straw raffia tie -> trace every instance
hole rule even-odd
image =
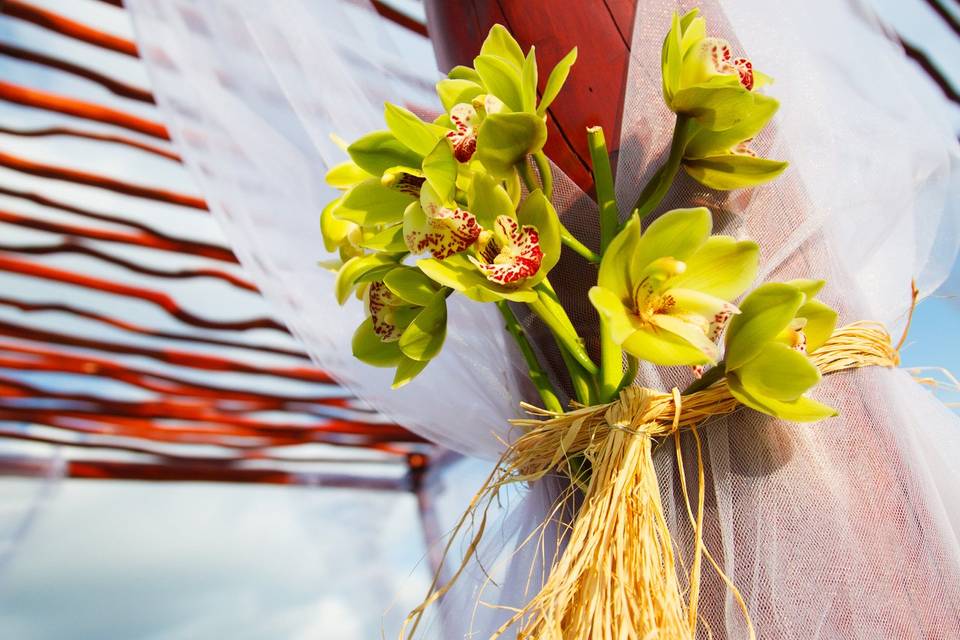
[[[742,610],[750,639],[756,637],[742,596],[703,544],[704,466],[697,426],[712,417],[729,414],[741,407],[721,378],[705,389],[684,395],[674,388],[669,394],[635,385],[624,389],[617,400],[607,404],[577,408],[567,413],[554,413],[523,403],[531,417],[512,422],[526,431],[508,447],[495,471],[474,498],[451,537],[445,555],[462,525],[480,515],[480,525],[453,579],[439,589],[436,576],[427,599],[408,616],[413,636],[426,607],[447,592],[477,549],[485,527],[487,511],[502,487],[515,482],[531,482],[560,471],[583,489],[583,497],[572,523],[564,528],[563,551],[552,558],[549,575],[539,592],[490,637],[496,639],[518,624],[517,638],[544,640],[622,639],[693,640],[696,634],[701,562],[705,557],[725,583]],[[896,367],[900,358],[883,326],[871,323],[856,323],[836,330],[828,341],[809,356],[823,375],[867,366]],[[686,514],[694,532],[694,549],[685,587],[678,577],[671,535],[666,523],[653,458],[655,444],[673,435]],[[688,494],[680,443],[681,431],[689,431],[695,440],[698,479],[695,511]],[[584,460],[589,464],[589,477],[583,477]],[[547,520],[563,509],[558,504]],[[560,502],[573,499],[569,491]]]

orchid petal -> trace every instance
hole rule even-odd
[[[643,328],[634,332],[622,345],[623,349],[637,358],[648,361],[654,364],[666,366],[677,366],[699,364],[708,364],[712,361],[708,356],[684,339],[669,331]]]
[[[759,247],[754,241],[738,241],[729,236],[711,236],[698,250],[686,259],[686,270],[672,282],[672,286],[694,289],[726,300],[730,300],[740,295],[755,279],[759,261]]]

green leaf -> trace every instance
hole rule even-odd
[[[471,103],[473,98],[484,93],[484,88],[477,83],[470,80],[456,79],[446,79],[438,82],[436,86],[437,92],[445,111],[449,112],[456,104],[465,103]]]
[[[474,65],[482,80],[487,92],[497,97],[509,108],[513,111],[520,111],[522,107],[522,100],[520,88],[520,66],[514,67],[504,58],[482,54],[474,59]]]
[[[370,255],[354,257],[344,263],[337,274],[334,287],[336,298],[341,305],[345,303],[358,280],[367,273],[377,268],[396,264],[396,257],[388,254],[370,254]]]
[[[837,312],[819,300],[809,300],[797,311],[797,316],[806,318],[807,322],[803,330],[807,340],[807,352],[812,353],[826,342],[832,335],[837,323]]]
[[[445,202],[453,199],[455,193],[458,170],[458,165],[451,148],[445,137],[441,137],[434,147],[425,157],[423,163],[423,171],[428,182],[437,194],[441,201]]]
[[[706,128],[700,128],[691,138],[688,142],[684,152],[684,157],[691,158],[700,158],[724,154],[729,152],[741,143],[755,138],[772,118],[779,107],[779,103],[774,99],[762,94],[753,94],[753,106],[740,122],[733,126],[721,131],[712,131]]]
[[[397,342],[382,342],[374,331],[372,318],[368,317],[355,331],[352,341],[352,354],[360,361],[375,367],[391,367],[397,365],[403,357]]]
[[[726,370],[730,372],[743,365],[752,358],[763,348],[764,344],[774,339],[793,319],[804,300],[803,293],[790,285],[779,283],[767,283],[754,290],[740,304],[741,313],[732,319],[726,333],[726,350],[725,354]]]
[[[696,252],[685,260],[687,270],[677,277],[671,286],[692,289],[730,301],[741,294],[755,280],[759,259],[759,247],[755,242],[747,240],[739,241],[729,236],[711,236]]]
[[[347,160],[334,166],[326,173],[325,178],[326,183],[330,186],[339,189],[348,189],[361,182],[374,176],[368,173],[351,160]]]
[[[630,269],[631,281],[638,282],[641,274],[650,263],[662,257],[671,257],[677,260],[684,261],[706,242],[712,230],[712,216],[709,210],[704,207],[687,209],[677,209],[669,211],[658,218],[644,231],[634,253]]]
[[[544,116],[547,110],[559,93],[567,79],[571,69],[577,58],[578,52],[576,46],[555,66],[548,77],[540,102],[537,108],[537,115]]]
[[[671,106],[675,112],[691,116],[700,124],[709,130],[718,131],[729,129],[743,122],[752,111],[756,95],[739,85],[727,84],[733,76],[718,76],[709,82],[681,89],[675,93]]]
[[[403,300],[413,305],[424,307],[432,302],[437,292],[437,288],[431,279],[418,269],[411,267],[402,266],[394,269],[383,278],[384,283],[390,291]]]
[[[395,376],[391,388],[398,389],[404,386],[422,372],[429,363],[429,361],[418,361],[402,355],[397,366]]]
[[[693,179],[710,188],[721,190],[731,190],[756,186],[770,181],[779,176],[788,166],[787,162],[773,160],[746,155],[734,154],[725,154],[709,157],[683,160],[683,168]]]
[[[408,250],[404,240],[402,224],[396,224],[385,228],[366,239],[361,244],[362,247],[371,250],[393,253],[404,252]]]
[[[356,227],[354,223],[347,221],[338,219],[334,214],[336,209],[340,204],[342,198],[337,198],[326,205],[321,213],[320,220],[321,232],[323,239],[325,249],[330,252],[336,251],[347,237]]]
[[[345,193],[340,204],[333,213],[338,219],[351,221],[362,226],[396,223],[402,220],[404,209],[415,199],[411,195],[383,186],[379,179],[373,178],[360,183]]]
[[[448,79],[457,79],[468,80],[482,86],[482,81],[478,73],[472,68],[461,65],[458,65],[453,67],[447,75]]]
[[[630,267],[641,236],[640,228],[641,224],[639,219],[636,215],[632,215],[626,224],[611,242],[602,258],[598,275],[598,285],[613,292],[619,299],[629,299],[633,294],[634,283],[630,276]]]
[[[820,373],[807,356],[780,342],[768,342],[762,346],[758,354],[735,371],[745,390],[755,397],[767,397],[783,401],[791,401],[801,396],[820,381],[821,377]]]
[[[476,156],[495,177],[505,179],[511,174],[515,165],[528,155],[542,149],[547,137],[546,127],[542,118],[530,113],[517,112],[490,114],[485,118],[479,130]]]
[[[506,28],[500,24],[494,24],[481,47],[481,54],[500,57],[507,61],[519,71],[522,67],[524,63],[524,58],[522,50],[517,42]]]
[[[804,396],[792,401],[783,401],[767,397],[758,397],[749,392],[743,385],[735,373],[728,373],[727,378],[727,384],[732,396],[746,406],[763,413],[785,420],[796,422],[813,422],[838,415],[835,409]]]
[[[527,112],[533,113],[536,107],[538,75],[535,47],[531,47],[527,56],[523,62],[521,78],[522,109]]]
[[[436,293],[430,301],[404,331],[399,341],[400,350],[406,357],[421,361],[428,361],[435,357],[441,350],[446,334],[447,313],[446,302],[446,293],[441,291]]]
[[[407,109],[386,102],[384,110],[384,116],[387,126],[396,138],[407,147],[421,156],[429,154],[437,144],[437,140],[445,135],[447,130],[437,125],[423,121]]]
[[[361,168],[374,176],[379,176],[392,167],[399,166],[420,167],[422,157],[404,145],[390,131],[377,131],[366,135],[353,142],[347,149],[352,160]]]
[[[440,285],[449,287],[462,293],[469,298],[478,302],[494,302],[505,299],[517,302],[531,302],[537,299],[537,293],[527,289],[511,289],[492,282],[486,279],[478,269],[459,253],[442,261],[431,258],[418,260],[416,265],[425,274]]]

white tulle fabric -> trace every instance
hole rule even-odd
[[[358,302],[339,308],[331,293],[332,275],[316,266],[324,258],[317,216],[333,194],[322,182],[324,169],[344,158],[328,134],[349,138],[382,126],[381,109],[384,99],[429,111],[435,72],[427,43],[380,20],[364,2],[127,0],[158,98],[177,143],[244,265],[317,362],[383,415],[463,454],[494,459],[500,452],[520,400],[534,398],[494,309],[453,298],[446,348],[418,379],[400,391],[389,390],[389,373],[361,365],[350,357],[349,339],[363,312]],[[960,420],[902,371],[866,370],[831,376],[815,394],[840,410],[842,417],[812,426],[783,423],[746,411],[704,425],[707,505],[706,544],[741,591],[763,639],[960,638]],[[718,231],[755,238],[762,245],[762,278],[827,277],[824,299],[839,309],[843,323],[866,318],[884,322],[895,335],[904,323],[912,278],[927,295],[943,281],[956,254],[960,222],[960,153],[937,89],[915,70],[869,11],[855,1],[712,0],[700,3],[713,29],[778,81],[769,90],[783,105],[773,127],[754,142],[758,152],[792,162],[787,174],[771,186],[719,195],[683,178],[663,206],[703,203],[715,210]],[[538,585],[544,548],[516,547],[542,519],[559,487],[547,482],[512,492],[495,514],[480,560],[449,596],[428,631],[440,638],[487,637],[507,614],[501,609],[473,605],[481,586],[485,602],[518,607]],[[617,175],[619,202],[631,204],[668,145],[672,119],[660,99],[660,46],[671,12],[693,3],[641,0],[637,8]],[[701,598],[703,619],[716,638],[746,638],[743,618],[719,580],[708,573]],[[690,546],[673,451],[664,446],[656,460],[667,512],[681,556]],[[557,187],[561,214],[573,232],[592,238],[595,210],[583,193],[561,175]],[[588,285],[575,265],[563,263],[553,278],[578,324],[592,325],[593,313],[578,292]],[[642,369],[639,382],[667,389],[685,384],[683,373]]]

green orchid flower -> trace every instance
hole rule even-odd
[[[446,298],[451,290],[439,287],[416,268],[396,265],[380,279],[369,283],[364,296],[368,317],[355,332],[352,343],[353,355],[371,366],[396,368],[393,388],[403,386],[419,374],[440,351],[445,338],[447,317]]]
[[[471,212],[461,208],[455,203],[445,203],[430,184],[424,184],[420,191],[420,200],[412,203],[406,208],[403,218],[403,235],[406,246],[411,253],[416,255],[428,252],[437,260],[442,260],[464,251],[477,241],[482,232],[476,218]]]
[[[699,10],[695,9],[681,17],[675,13],[662,50],[662,74],[664,99],[671,110],[678,114],[689,116],[709,130],[726,130],[748,117],[757,103],[764,100],[755,90],[770,82],[769,77],[755,70],[750,60],[744,57],[733,57],[729,43],[724,40],[707,36],[706,20],[699,16]]]
[[[559,259],[561,244],[558,216],[552,205],[539,190],[533,192],[523,202],[519,210],[515,212],[511,200],[502,187],[488,178],[476,180],[471,197],[480,232],[470,249],[442,259],[435,258],[418,260],[417,266],[435,282],[461,292],[468,297],[480,302],[495,302],[501,300],[528,302],[534,301],[538,295],[531,289],[544,280]]]
[[[654,222],[641,234],[639,217],[634,216],[613,240],[604,255],[599,269],[598,284],[589,291],[590,300],[609,326],[613,340],[632,356],[661,365],[701,365],[716,362],[720,353],[716,342],[730,318],[740,311],[730,301],[740,295],[754,280],[758,264],[759,249],[755,242],[737,240],[728,236],[711,236],[712,220],[709,209],[698,208],[669,211]]]
[[[821,346],[831,335],[836,325],[837,313],[814,297],[823,285],[823,281],[796,280],[785,283],[770,283],[760,286],[741,302],[741,313],[731,323],[727,332],[724,366],[728,386],[733,396],[743,404],[756,410],[783,419],[798,422],[815,421],[836,415],[836,410],[803,395],[821,381],[821,373],[806,355]]]
[[[541,152],[547,136],[545,121],[546,111],[561,89],[577,56],[576,48],[566,55],[551,71],[538,102],[538,68],[534,46],[525,55],[517,42],[501,24],[493,26],[474,61],[474,68],[456,67],[437,86],[437,93],[447,113],[437,122],[447,122],[452,130],[448,135],[457,161],[465,163],[477,158],[488,172],[504,180],[509,180],[517,165],[529,155]]]
[[[776,178],[787,168],[788,163],[770,159],[757,157],[748,144],[761,132],[779,108],[779,103],[773,98],[758,94],[754,98],[754,104],[738,123],[720,132],[695,124],[685,146],[681,165],[690,176],[707,187],[720,190],[728,190],[756,186]]]

